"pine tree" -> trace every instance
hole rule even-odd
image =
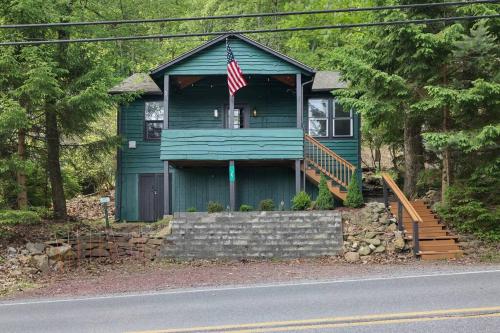
[[[319,191],[318,196],[315,203],[315,207],[320,210],[328,210],[334,208],[333,199],[332,195],[327,185],[327,179],[325,175],[321,173],[321,177],[320,182],[318,187]]]
[[[351,181],[348,186],[347,191],[347,196],[344,202],[344,205],[348,207],[354,208],[358,208],[364,206],[364,202],[358,179],[359,178],[354,175],[351,180]]]

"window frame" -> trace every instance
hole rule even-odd
[[[308,126],[307,130],[308,134],[314,137],[321,138],[329,138],[331,133],[330,129],[331,107],[331,103],[330,98],[324,97],[315,97],[311,98],[308,98],[307,103],[307,110]],[[310,117],[309,112],[309,102],[312,100],[326,100],[327,102],[326,113],[326,117]],[[326,135],[322,136],[314,135],[311,134],[311,127],[310,125],[312,120],[326,120]]]
[[[158,137],[153,138],[148,136],[148,123],[161,124],[161,130],[163,130],[163,127],[164,119],[160,120],[147,120],[146,117],[146,113],[148,106],[148,104],[153,103],[159,103],[162,105],[163,111],[163,118],[165,117],[164,108],[164,102],[160,100],[151,100],[149,101],[145,101],[144,103],[143,120],[143,137],[144,141],[160,141],[161,139],[161,135]]]
[[[348,117],[344,116],[338,117],[336,115],[336,104],[339,102],[335,99],[332,99],[332,138],[342,138],[353,137],[353,127],[354,119],[352,107],[349,111],[349,115]],[[337,135],[335,132],[335,124],[336,120],[349,120],[350,133],[347,135]]]

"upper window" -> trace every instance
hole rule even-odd
[[[329,114],[328,99],[309,99],[308,104],[309,133],[311,136],[324,137],[328,137],[329,133],[329,125],[328,127]]]
[[[308,131],[309,135],[317,137],[333,138],[334,137],[349,137],[353,135],[353,115],[352,110],[346,111],[343,108],[339,103],[332,98],[319,99],[315,98],[308,100]]]
[[[163,102],[145,102],[145,140],[159,140],[161,137],[161,132],[163,128],[164,112]]]
[[[337,137],[340,136],[353,136],[353,121],[352,110],[345,111],[339,103],[335,101],[334,105],[333,124],[333,136]]]

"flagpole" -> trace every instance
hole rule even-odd
[[[235,211],[236,207],[235,208],[236,203],[235,174],[235,161],[230,159],[229,164],[229,203],[229,207],[231,211]],[[234,129],[234,97],[231,93],[228,86],[229,98],[229,104],[228,127],[230,129]],[[228,39],[226,36],[226,50],[228,50]]]

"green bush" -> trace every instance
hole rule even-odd
[[[292,209],[298,211],[300,211],[305,210],[309,208],[311,204],[311,199],[309,195],[304,191],[302,191],[297,194],[296,194],[292,200]]]
[[[261,201],[260,200],[259,206],[259,210],[262,211],[272,211],[275,209],[275,205],[273,200],[271,199],[265,199]]]
[[[344,202],[344,205],[348,207],[354,208],[358,208],[363,206],[364,202],[361,190],[359,184],[357,175],[353,175],[347,189],[347,196]]]
[[[225,209],[224,208],[219,202],[210,201],[208,204],[208,213],[212,213],[221,212]]]
[[[187,210],[187,212],[196,212],[197,211],[195,207],[189,207]]]
[[[9,226],[24,224],[36,224],[41,222],[41,217],[37,212],[29,210],[2,210],[0,213],[0,225]]]
[[[326,176],[322,173],[320,182],[318,187],[319,189],[319,193],[317,199],[316,197],[315,205],[315,209],[322,210],[326,210],[333,209],[334,207],[334,203],[332,195],[329,189],[327,184],[327,180]]]
[[[239,209],[240,212],[246,212],[253,211],[253,207],[250,205],[242,204]]]

